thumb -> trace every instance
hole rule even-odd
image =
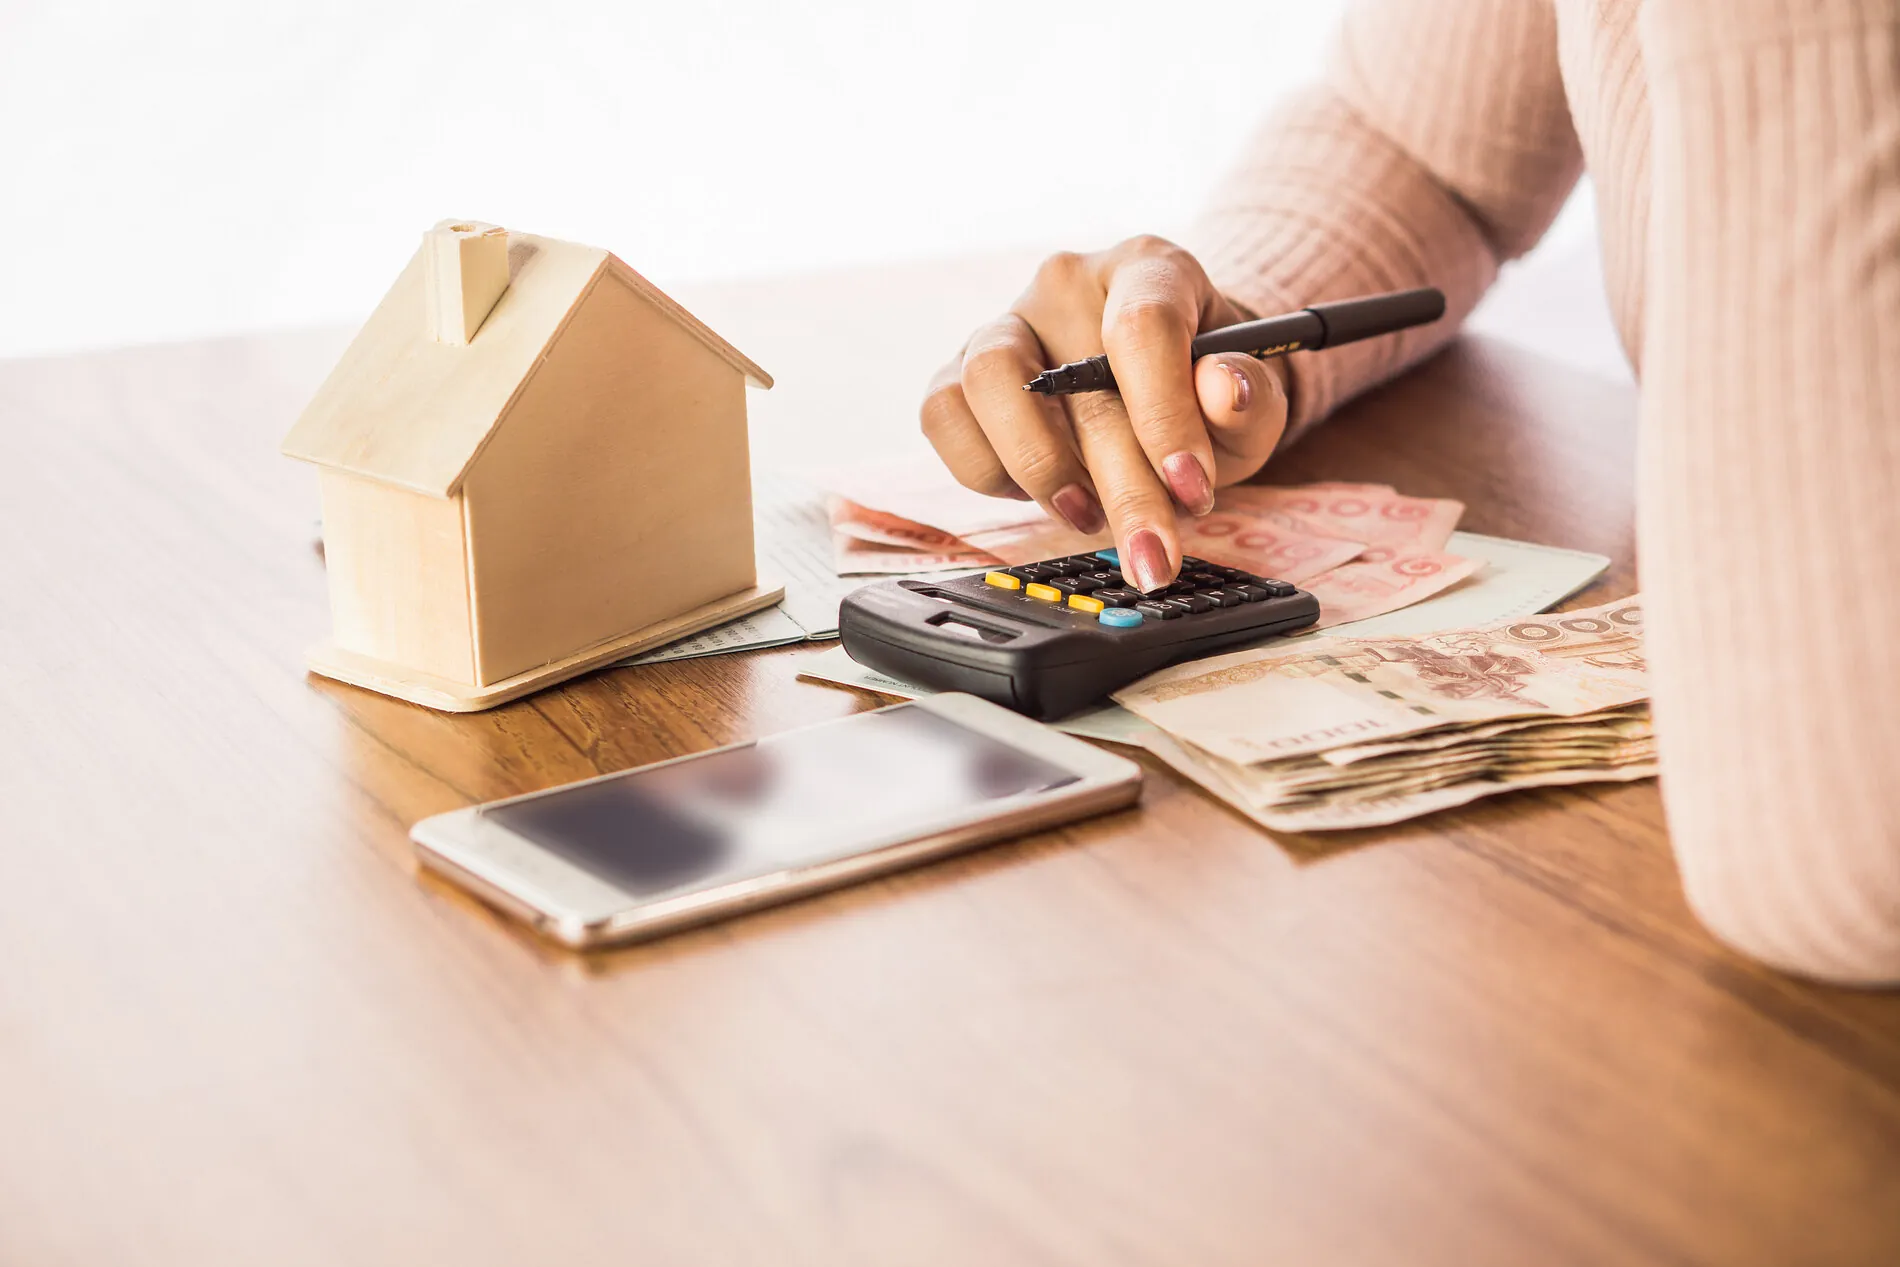
[[[1229,480],[1243,478],[1264,463],[1280,439],[1287,421],[1287,399],[1284,387],[1284,366],[1240,353],[1221,353],[1203,357],[1195,366],[1195,388],[1219,461]]]

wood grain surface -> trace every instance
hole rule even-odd
[[[556,952],[414,868],[405,830],[422,815],[871,708],[874,698],[795,679],[803,649],[608,671],[481,715],[447,716],[304,675],[300,657],[327,624],[312,478],[274,446],[344,339],[322,331],[0,365],[7,475],[0,516],[0,1264],[650,1264],[1864,1264],[1900,1262],[1900,999],[1803,985],[1742,962],[1708,939],[1682,903],[1653,785],[1529,792],[1357,837],[1270,837],[1152,764],[1143,807],[811,901],[596,959]],[[1373,480],[1469,502],[1468,529],[1608,553],[1617,567],[1580,602],[1633,590],[1631,393],[1495,343],[1467,342],[1350,409],[1279,460],[1279,477]],[[914,444],[914,401],[928,368],[1027,274],[1001,259],[730,286],[683,297],[701,318],[782,374],[779,390],[754,400],[756,449],[775,463]]]

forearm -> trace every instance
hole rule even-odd
[[[1429,355],[1449,337],[1494,280],[1500,262],[1470,216],[1413,158],[1348,111],[1329,88],[1304,93],[1271,119],[1189,242],[1221,291],[1262,316],[1332,299],[1421,286],[1436,286],[1447,294],[1447,317],[1434,325],[1285,362],[1291,408],[1288,435],[1325,416],[1346,399]]]
[[[1666,807],[1690,903],[1715,934],[1751,955],[1797,973],[1857,983],[1900,983],[1900,657],[1892,637],[1900,622],[1900,31],[1895,4],[1821,0],[1651,0],[1642,29],[1655,111],[1638,532]]]
[[[1501,262],[1531,247],[1546,229],[1578,176],[1582,160],[1570,126],[1556,59],[1554,22],[1547,5],[1531,0],[1362,0],[1349,11],[1325,81],[1288,101],[1265,122],[1187,243],[1201,258],[1216,284],[1238,302],[1263,313],[1382,290],[1434,285],[1447,293],[1447,319],[1420,330],[1289,361],[1294,430],[1324,415],[1348,397],[1421,359],[1446,340],[1491,284]]]

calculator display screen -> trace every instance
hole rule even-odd
[[[1078,782],[1077,774],[928,710],[901,705],[667,765],[652,767],[483,811],[484,816],[634,896],[645,897],[779,870],[922,834],[920,830],[981,804]]]

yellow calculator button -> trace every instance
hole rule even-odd
[[[1021,588],[1021,581],[1016,577],[1003,572],[991,571],[984,576],[986,584],[1008,590],[1015,590]]]
[[[1101,612],[1106,605],[1100,600],[1084,594],[1075,594],[1068,597],[1068,607],[1093,614]]]
[[[1062,592],[1049,585],[1038,583],[1032,583],[1026,586],[1024,593],[1032,598],[1044,601],[1060,603],[1064,597]]]

